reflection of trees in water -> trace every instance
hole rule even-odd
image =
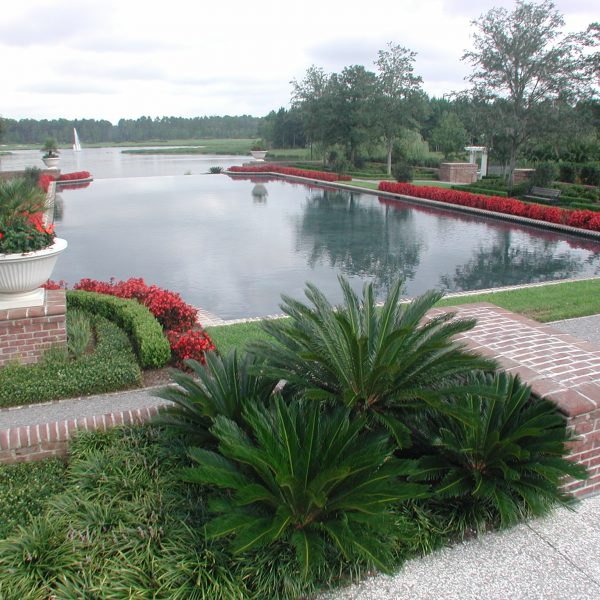
[[[557,253],[558,240],[552,241],[545,239],[530,239],[531,248],[524,248],[512,245],[512,231],[505,229],[498,233],[497,238],[489,248],[480,247],[473,258],[466,263],[457,267],[453,275],[443,275],[440,279],[442,286],[453,291],[471,290],[537,282],[574,277],[582,271],[584,264],[582,260],[568,252]]]
[[[307,199],[297,226],[298,237],[297,247],[308,253],[308,265],[313,267],[320,262],[328,263],[345,274],[372,279],[374,287],[384,293],[397,278],[408,279],[413,277],[420,260],[420,252],[424,242],[416,230],[410,210],[358,201],[359,193],[319,190]]]

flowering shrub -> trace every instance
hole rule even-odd
[[[31,252],[47,248],[53,244],[55,235],[53,225],[44,222],[45,196],[43,189],[30,183],[26,178],[18,178],[0,181],[0,254],[6,254]]]
[[[168,331],[167,334],[175,363],[178,367],[184,367],[184,360],[191,359],[205,363],[205,353],[215,349],[213,342],[205,331],[197,330],[190,330],[185,332],[172,331]]]
[[[586,210],[571,210],[536,204],[527,204],[516,199],[493,196],[486,196],[451,189],[423,186],[415,186],[410,184],[381,181],[378,190],[448,203],[529,218],[550,223],[565,224],[571,226],[594,231],[600,231],[600,214],[595,212]]]
[[[326,172],[306,170],[287,167],[267,163],[263,165],[249,166],[231,166],[228,170],[235,173],[259,173],[272,172],[281,174],[308,178],[331,182],[336,181],[347,181],[352,180],[350,176]]]
[[[215,349],[212,341],[208,335],[197,322],[197,309],[185,303],[177,293],[162,289],[155,285],[148,286],[142,278],[131,278],[125,281],[115,281],[105,282],[84,278],[73,289],[105,294],[127,299],[135,299],[148,308],[160,323],[169,340],[174,360],[180,367],[185,359],[192,358],[204,364],[204,352]],[[60,284],[48,282],[52,285],[59,286]]]
[[[61,174],[58,180],[61,181],[72,181],[86,179],[90,178],[90,172],[86,171],[80,171],[76,172]]]
[[[50,183],[56,179],[51,175],[43,174],[39,177],[38,185],[45,193],[46,191],[47,194]]]
[[[131,278],[125,281],[116,281],[112,279],[109,283],[85,278],[74,286],[74,289],[101,293],[129,299],[136,299],[151,311],[165,330],[182,331],[188,330],[195,326],[197,317],[197,309],[185,303],[177,293],[162,289],[155,285],[148,286],[142,278]]]

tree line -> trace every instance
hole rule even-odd
[[[600,79],[600,23],[592,23],[584,32],[563,34],[564,19],[551,0],[536,2],[517,1],[513,10],[495,7],[473,22],[472,46],[462,57],[471,67],[469,90],[432,99],[422,89],[423,80],[415,71],[416,52],[392,42],[377,54],[370,69],[362,65],[349,65],[337,73],[327,73],[317,65],[309,68],[301,80],[292,80],[291,107],[272,111],[265,117],[238,116],[181,118],[173,117],[121,119],[117,125],[97,120],[4,120],[4,141],[10,143],[39,143],[50,136],[62,143],[71,142],[73,126],[87,143],[129,142],[203,138],[264,138],[272,148],[311,148],[311,156],[327,159],[337,168],[375,158],[385,160],[389,174],[393,161],[403,160],[418,147],[441,151],[446,158],[461,152],[466,144],[486,146],[495,162],[506,165],[511,174],[519,159],[583,161],[600,160],[600,105],[597,92]]]
[[[19,120],[9,119],[2,119],[3,142],[13,144],[38,144],[51,137],[61,144],[73,142],[73,128],[77,129],[80,139],[87,143],[103,143],[140,142],[156,140],[194,139],[209,138],[253,138],[257,136],[260,118],[247,115],[241,116],[207,116],[190,118],[178,117],[159,117],[153,118],[146,116],[135,119],[120,119],[116,125],[106,120],[84,119],[63,119],[47,120],[23,119]]]

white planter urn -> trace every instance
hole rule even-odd
[[[41,287],[50,277],[59,256],[67,247],[67,241],[60,238],[55,238],[53,245],[41,250],[26,253],[0,254],[0,310],[23,307],[43,305],[45,297],[45,290]]]
[[[47,168],[58,168],[59,160],[60,162],[60,157],[43,157],[42,159]]]
[[[264,161],[265,157],[268,152],[269,151],[263,151],[251,150],[251,156],[257,161]]]

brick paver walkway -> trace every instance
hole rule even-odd
[[[543,324],[488,303],[480,303],[444,309],[434,309],[432,315],[455,310],[460,318],[476,318],[477,324],[474,329],[459,336],[473,349],[485,355],[495,357],[506,371],[519,374],[531,387],[536,396],[551,398],[571,415],[589,411],[600,404],[600,347],[590,342],[580,340],[567,333],[562,333],[550,325]]]

